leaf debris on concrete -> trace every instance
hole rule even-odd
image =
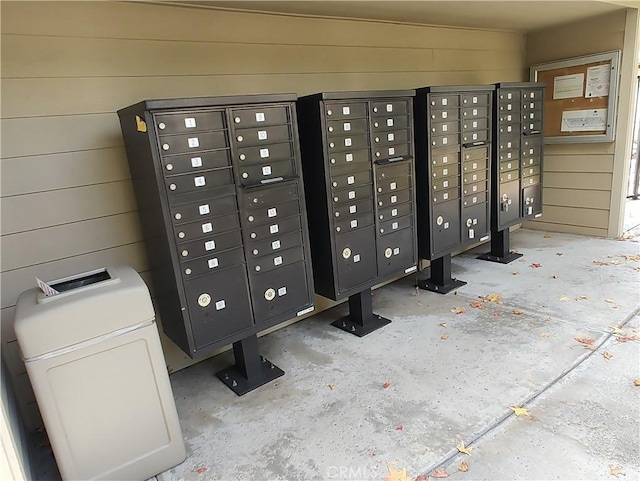
[[[587,349],[592,350],[596,349],[594,344],[595,340],[590,338],[581,338],[575,337],[574,339],[584,347]]]
[[[388,471],[390,476],[384,478],[384,481],[412,481],[411,477],[407,476],[406,468],[404,467],[399,470],[397,470],[391,466],[387,466]]]
[[[526,408],[524,408],[513,405],[514,406],[510,406],[510,409],[514,412],[515,416],[526,416],[531,417],[531,416]]]
[[[444,470],[439,469],[435,469],[431,474],[431,477],[436,478],[448,478],[449,474]]]
[[[467,472],[469,469],[467,461],[462,461],[458,468],[458,471],[463,472]]]
[[[466,313],[466,308],[462,307],[453,307],[450,311],[456,314],[462,314]]]
[[[626,474],[620,470],[620,468],[616,466],[612,466],[611,464],[610,469],[610,475],[617,477],[618,477],[621,475],[626,476]]]
[[[463,454],[470,455],[473,448],[471,447],[466,447],[464,443],[465,442],[461,442],[459,446],[457,446],[458,451]]]
[[[614,355],[607,351],[604,351],[602,354],[605,359],[608,360],[612,358],[613,356]]]

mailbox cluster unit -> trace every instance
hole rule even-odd
[[[492,223],[491,252],[480,257],[481,259],[504,263],[509,263],[523,255],[510,251],[509,227],[522,222],[542,215],[542,172],[543,150],[543,115],[544,83],[497,83],[494,95],[494,114],[496,121],[493,137],[493,156],[495,160],[492,175],[492,188],[494,192],[492,199]]]
[[[349,297],[350,315],[335,322],[336,326],[359,336],[365,335],[391,321],[372,313],[370,287],[394,276],[417,270],[416,224],[412,103],[414,91],[326,92],[298,99],[300,132],[316,292],[335,301]]]
[[[451,277],[451,252],[466,245],[489,240],[490,227],[491,185],[491,162],[493,86],[448,86],[444,87],[426,87],[417,90],[414,108],[417,159],[416,164],[419,225],[418,240],[420,257],[431,260],[431,276],[427,281],[418,281],[421,288],[444,294],[466,283]]]
[[[164,332],[192,358],[233,342],[236,365],[217,374],[237,394],[242,394],[284,373],[258,354],[257,332],[291,318],[313,310],[313,284],[294,95],[255,95],[234,97],[217,97],[144,101],[118,111],[147,247],[150,266]]]

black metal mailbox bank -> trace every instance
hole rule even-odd
[[[296,96],[291,94],[213,97],[144,101],[118,111],[137,200],[159,312],[165,333],[192,358],[233,342],[236,365],[216,374],[222,381],[240,395],[282,375],[283,371],[258,354],[257,332],[286,320],[313,310],[313,286],[304,193],[301,171],[295,104]]]
[[[544,84],[538,83],[498,83],[495,90],[493,111],[495,121],[492,148],[495,161],[492,170],[492,199],[491,251],[479,258],[502,263],[509,263],[523,255],[510,251],[509,227],[527,220],[540,217],[542,213],[542,191]]]
[[[431,260],[431,278],[417,282],[420,288],[444,294],[467,283],[451,277],[451,252],[466,245],[488,240],[490,229],[490,187],[492,127],[492,102],[493,86],[447,86],[443,87],[428,87],[417,89],[414,110],[417,155],[416,162],[418,213],[418,241],[420,258]]]
[[[417,270],[417,261],[412,103],[414,90],[401,91],[338,92],[318,94],[300,98],[298,104],[303,162],[316,293],[334,300],[349,298],[350,315],[332,324],[358,336],[363,336],[391,322],[373,313],[370,287],[392,277]]]

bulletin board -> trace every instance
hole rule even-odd
[[[613,51],[535,65],[530,68],[531,81],[545,83],[544,112],[544,135],[545,143],[569,143],[612,142],[615,138],[615,127],[618,77],[620,58],[620,51]]]

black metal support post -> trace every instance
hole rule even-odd
[[[235,365],[217,372],[216,375],[222,382],[239,396],[243,395],[275,379],[284,375],[284,371],[279,368],[259,354],[257,336],[255,334],[232,344],[235,360]]]
[[[492,232],[491,237],[491,251],[478,257],[478,259],[507,264],[523,256],[521,254],[510,251],[510,233],[509,228],[505,228],[504,230],[496,232]]]
[[[390,320],[376,314],[372,310],[372,301],[371,290],[367,289],[349,297],[349,315],[333,322],[332,325],[357,336],[362,337],[390,323]]]
[[[431,260],[430,268],[431,276],[428,280],[418,280],[418,286],[419,288],[442,294],[446,294],[459,287],[466,285],[466,282],[455,279],[451,277],[451,254],[447,254],[439,258]]]

